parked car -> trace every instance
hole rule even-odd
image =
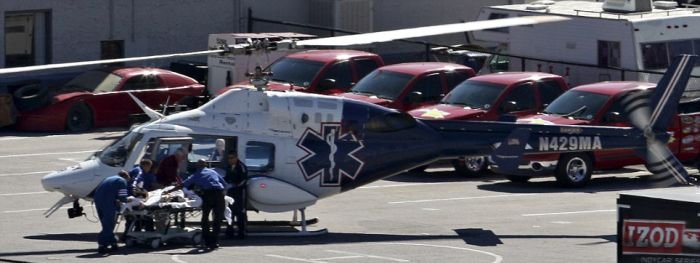
[[[467,79],[475,76],[475,71],[468,67],[457,64],[437,62],[420,62],[416,63],[404,63],[385,66],[377,69],[359,81],[349,92],[341,94],[341,96],[364,101],[403,111],[407,111],[422,106],[435,104],[458,84]]]
[[[25,107],[20,109],[18,118],[14,126],[17,130],[30,131],[59,131],[80,132],[89,130],[94,127],[129,126],[129,115],[143,113],[127,93],[132,93],[148,106],[157,109],[165,105],[184,102],[202,94],[206,87],[189,77],[166,70],[154,68],[116,68],[87,71],[81,74],[56,89],[50,89],[44,86],[34,85],[25,86],[15,91],[16,100],[31,100],[31,104],[24,102]]]
[[[443,98],[438,104],[423,107],[408,111],[411,115],[417,118],[432,119],[457,120],[496,121],[506,116],[523,116],[533,114],[542,110],[557,97],[568,89],[565,79],[559,75],[537,72],[503,72],[476,76],[461,83]],[[461,158],[451,161],[458,174],[469,176],[477,175],[488,168],[488,161],[486,156],[480,157]]]
[[[384,65],[382,58],[376,54],[362,51],[348,50],[310,50],[289,54],[277,60],[265,68],[264,71],[273,72],[266,90],[283,91],[292,90],[311,93],[324,94],[328,95],[346,92],[367,74]],[[219,90],[218,95],[230,89],[244,85],[249,85],[247,80]]]
[[[518,123],[567,125],[584,125],[626,127],[630,126],[621,102],[623,96],[632,92],[650,92],[657,85],[652,83],[627,81],[615,81],[589,84],[576,87],[568,91],[552,102],[542,113],[525,116],[518,119]],[[549,176],[553,174],[560,185],[568,187],[581,187],[589,183],[593,171],[600,170],[617,169],[629,165],[644,164],[643,160],[634,149],[622,149],[620,150],[598,150],[587,152],[582,152],[559,154],[537,154],[524,156],[517,171],[510,171],[505,174],[508,179],[515,182],[525,182],[534,176]],[[678,112],[670,122],[669,132],[673,135],[668,147],[681,162],[696,164],[700,150],[700,100],[690,101],[681,101]],[[498,166],[493,165],[492,170],[499,172]]]

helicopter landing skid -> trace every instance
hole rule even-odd
[[[295,210],[293,219],[290,221],[265,221],[249,222],[248,224],[247,235],[252,236],[314,236],[327,234],[327,229],[322,229],[309,231],[306,226],[318,223],[318,218],[306,220],[305,215],[305,208],[299,209],[299,210],[301,216],[301,220],[297,220],[297,211]]]

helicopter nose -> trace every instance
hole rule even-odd
[[[57,191],[61,189],[62,182],[61,182],[64,175],[64,172],[60,171],[56,171],[48,174],[41,179],[41,183],[43,187],[46,191]]]

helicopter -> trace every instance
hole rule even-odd
[[[431,163],[436,160],[461,156],[489,156],[502,169],[515,169],[521,156],[532,153],[585,151],[624,148],[634,148],[644,153],[655,180],[689,183],[693,180],[665,145],[670,137],[666,132],[668,121],[687,83],[696,56],[684,55],[674,61],[651,96],[630,96],[626,101],[626,109],[634,128],[553,125],[517,124],[510,120],[495,122],[420,120],[398,111],[351,99],[296,92],[264,91],[265,81],[269,74],[258,68],[251,81],[254,85],[231,89],[195,109],[164,116],[133,98],[152,120],[134,128],[90,159],[43,177],[41,183],[46,190],[62,193],[63,197],[44,214],[48,217],[64,204],[73,203],[69,216],[81,213],[80,199],[90,200],[95,187],[106,177],[134,166],[142,157],[157,161],[179,149],[189,149],[194,158],[205,157],[214,141],[224,139],[227,150],[236,150],[249,167],[247,190],[248,209],[266,212],[301,211],[302,234],[309,234],[306,229],[305,209],[320,200],[405,171]],[[228,45],[224,44],[218,49],[194,53],[244,52],[284,47],[362,44],[404,38],[557,21],[564,18],[546,16],[501,19],[298,41]],[[5,69],[0,69],[0,74],[118,62],[123,61],[103,60]],[[127,59],[131,61],[148,59],[141,57]]]
[[[450,121],[416,119],[408,114],[380,106],[346,98],[296,92],[263,91],[249,87],[233,88],[194,110],[163,116],[139,103],[154,120],[134,128],[95,157],[71,167],[46,175],[41,181],[46,190],[65,194],[52,210],[72,201],[79,211],[78,198],[89,199],[94,188],[104,178],[136,164],[142,158],[161,160],[164,152],[192,148],[191,153],[202,155],[201,146],[214,139],[225,139],[227,149],[236,150],[249,167],[247,190],[248,207],[257,211],[274,212],[301,211],[302,223],[306,222],[304,209],[320,200],[405,171],[445,158],[489,155],[503,169],[515,169],[521,156],[532,153],[569,152],[629,148],[644,151],[649,167],[657,181],[676,181],[687,185],[691,180],[681,163],[671,153],[666,144],[670,137],[666,131],[669,119],[687,83],[696,56],[684,55],[668,70],[651,97],[637,96],[625,98],[625,107],[634,126],[629,128],[584,126],[518,124],[511,122]]]

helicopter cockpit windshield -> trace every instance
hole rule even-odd
[[[136,144],[140,141],[143,136],[143,133],[133,132],[129,132],[121,138],[105,148],[100,154],[99,157],[100,161],[105,164],[114,167],[122,167]]]

